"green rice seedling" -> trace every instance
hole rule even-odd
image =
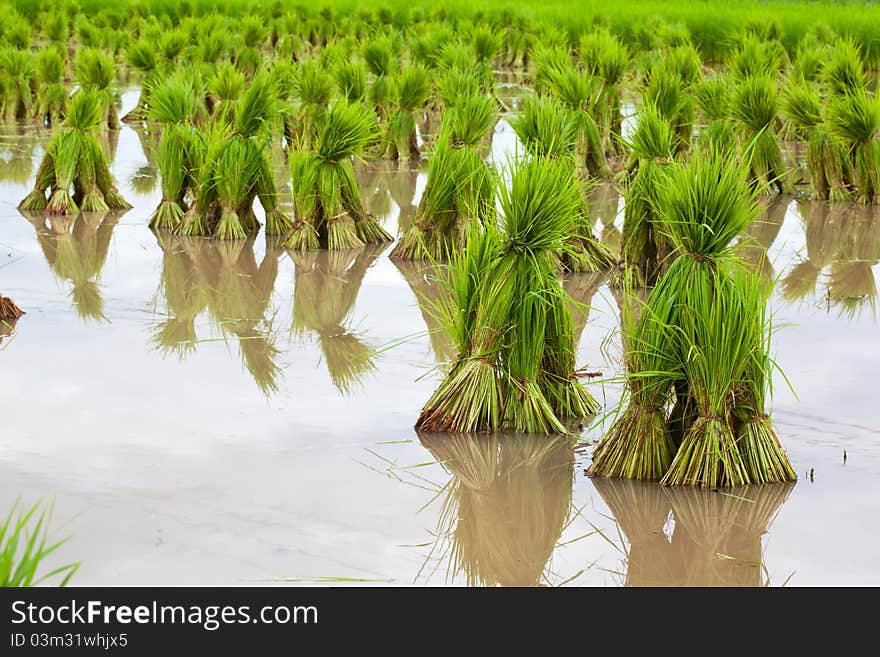
[[[300,146],[290,152],[290,164],[293,187],[295,218],[292,230],[285,236],[285,247],[294,250],[319,248],[323,246],[332,250],[355,248],[371,243],[389,241],[393,239],[365,209],[355,180],[351,159],[362,155],[378,138],[378,127],[371,112],[362,105],[337,102],[329,110],[319,125],[308,150]]]
[[[684,44],[669,49],[664,56],[664,61],[666,66],[689,87],[699,80],[701,73],[702,62],[699,51],[690,44]]]
[[[337,86],[341,95],[350,102],[356,102],[365,99],[367,94],[367,72],[365,66],[360,62],[352,60],[346,60],[338,64],[335,69],[334,74]]]
[[[7,78],[6,83],[4,103],[5,109],[4,114],[8,120],[25,119],[32,114],[33,98],[31,88],[31,83],[34,72],[33,59],[30,52],[9,47],[0,50],[0,68]]]
[[[764,40],[754,34],[743,37],[737,48],[733,51],[728,61],[728,66],[734,81],[738,83],[745,79],[764,76],[771,77],[779,73],[785,66],[787,57],[784,49],[778,42]]]
[[[411,66],[406,68],[390,82],[393,111],[389,115],[386,122],[386,132],[384,136],[384,157],[405,161],[411,159],[419,160],[420,154],[416,126],[415,113],[425,107],[431,95],[431,79],[428,70],[419,66]]]
[[[578,168],[595,177],[607,177],[610,173],[601,136],[599,124],[596,118],[599,111],[596,104],[600,93],[600,85],[597,79],[584,72],[577,70],[572,64],[549,71],[547,85],[553,95],[572,111],[578,126]]]
[[[827,119],[831,132],[844,146],[852,174],[852,182],[856,199],[864,203],[877,203],[880,199],[880,142],[876,138],[877,131],[880,126],[880,103],[876,97],[863,90],[856,90],[851,93],[833,97],[827,105]]]
[[[795,129],[795,134],[807,144],[807,168],[809,172],[812,198],[819,200],[843,200],[847,198],[846,180],[851,178],[848,155],[841,141],[836,138],[825,119],[818,90],[803,79],[790,81],[783,99],[783,111]]]
[[[172,78],[159,84],[150,92],[151,102],[149,119],[164,125],[156,156],[156,163],[162,179],[162,201],[150,219],[150,228],[176,230],[180,227],[186,208],[185,196],[195,191],[196,183],[194,172],[197,166],[193,161],[193,142],[196,137],[194,123],[197,112],[197,103],[195,91],[191,84],[179,78]]]
[[[56,48],[47,48],[40,51],[36,57],[36,77],[39,81],[34,108],[35,114],[45,126],[52,127],[56,125],[63,119],[68,95],[62,80],[64,73],[64,60]]]
[[[671,249],[658,226],[658,201],[659,191],[667,169],[673,160],[678,142],[677,135],[658,109],[649,104],[643,104],[638,111],[637,126],[630,142],[631,154],[626,171],[625,188],[626,199],[620,256],[622,282],[629,287],[652,286],[658,279],[664,268]]]
[[[263,59],[259,51],[253,48],[244,46],[236,51],[232,59],[237,70],[243,73],[248,80],[252,79],[261,68]]]
[[[824,81],[833,95],[845,95],[867,89],[867,78],[865,73],[862,55],[858,45],[851,39],[839,39],[834,45],[829,60],[824,64],[822,72]]]
[[[132,110],[122,117],[122,121],[128,123],[144,121],[149,102],[148,98],[149,88],[153,84],[158,64],[156,48],[153,44],[143,40],[132,42],[125,53],[129,64],[138,71],[141,77],[141,88],[137,104]]]
[[[166,67],[173,65],[182,54],[189,44],[189,39],[186,33],[179,29],[162,32],[158,45],[158,51],[161,59]]]
[[[573,173],[575,168],[578,127],[576,117],[565,106],[552,98],[528,97],[522,105],[520,115],[510,124],[530,156],[563,160],[570,165]],[[561,254],[563,267],[570,271],[583,272],[609,271],[616,263],[616,257],[595,239],[592,232],[592,224],[585,197],[582,197],[582,204],[575,223],[575,228],[568,244],[569,250]]]
[[[766,310],[771,287],[749,273],[742,272],[733,280],[745,301],[745,315],[748,321],[744,340],[748,356],[743,369],[742,380],[736,392],[733,413],[736,429],[736,441],[750,482],[761,484],[794,481],[797,477],[786,455],[765,407],[773,366],[770,345],[772,326]]]
[[[462,100],[445,112],[436,144],[429,163],[428,180],[414,221],[404,232],[391,254],[391,258],[445,260],[450,253],[465,246],[469,225],[491,223],[494,219],[494,175],[477,149],[495,121],[495,110],[491,99],[484,95],[476,95]]]
[[[223,121],[231,121],[236,103],[246,88],[247,82],[246,76],[230,63],[224,63],[217,67],[207,82],[207,89],[206,104],[209,112],[214,120]]]
[[[798,44],[796,51],[791,73],[792,78],[805,80],[811,82],[816,81],[820,76],[826,63],[832,56],[832,47],[826,42],[821,41],[808,33]]]
[[[667,60],[661,60],[650,69],[642,95],[643,101],[651,105],[659,112],[661,117],[671,125],[678,137],[676,144],[676,153],[681,153],[686,151],[690,148],[693,130],[694,114],[694,102],[689,92],[685,81]]]
[[[288,145],[294,145],[299,148],[306,149],[310,148],[312,139],[326,115],[328,107],[334,91],[334,82],[332,76],[318,65],[314,60],[302,60],[299,65],[294,83],[295,95],[292,122],[287,124],[286,133]]]
[[[579,191],[565,163],[542,158],[519,164],[512,173],[510,187],[502,187],[498,193],[502,219],[499,231],[491,223],[482,228],[472,223],[467,232],[467,247],[450,255],[448,294],[437,310],[458,353],[446,377],[424,407],[415,427],[421,431],[457,432],[494,431],[500,429],[542,434],[566,432],[564,420],[581,421],[598,406],[576,377],[573,370],[574,350],[573,329],[563,289],[553,270],[558,251],[564,250],[580,200]]]
[[[21,50],[26,50],[31,47],[32,39],[32,34],[31,25],[27,19],[17,13],[14,10],[7,14],[3,32],[3,38],[6,43],[13,48]]]
[[[243,17],[239,25],[241,37],[245,46],[249,48],[260,49],[267,36],[267,30],[264,24],[264,20],[260,17],[251,15]]]
[[[78,562],[61,566],[45,574],[41,573],[43,563],[69,540],[69,537],[55,542],[50,542],[49,535],[54,503],[45,504],[41,500],[28,508],[19,508],[19,500],[15,501],[5,519],[0,525],[0,587],[31,587],[58,578],[58,586],[65,587],[80,567]]]
[[[601,110],[598,114],[599,123],[605,149],[620,154],[620,143],[622,117],[621,112],[621,86],[631,62],[631,55],[625,45],[607,30],[599,30],[583,36],[580,41],[580,59],[587,72],[601,80],[602,85],[598,100],[598,104]]]
[[[224,56],[228,51],[230,47],[229,38],[227,34],[223,29],[218,30],[208,30],[201,33],[198,38],[198,43],[196,56],[199,61],[205,64],[217,64]]]
[[[701,130],[699,136],[700,147],[733,152],[736,145],[736,137],[729,119],[732,96],[732,90],[726,78],[716,76],[699,81],[693,85],[692,90],[696,103],[702,114],[705,125]]]
[[[81,51],[77,57],[74,66],[75,77],[80,86],[81,91],[91,92],[97,95],[104,105],[104,116],[101,124],[112,130],[117,130],[121,127],[115,105],[116,100],[112,85],[116,75],[115,67],[112,58],[99,50],[88,48]]]
[[[531,58],[530,67],[530,78],[533,86],[538,94],[552,93],[551,80],[560,72],[572,66],[573,62],[570,50],[565,47],[551,47],[543,43],[535,48]]]
[[[502,45],[502,35],[491,28],[487,26],[482,25],[475,28],[468,36],[476,55],[476,61],[481,65],[492,65],[498,57],[501,51]]]
[[[51,42],[66,45],[70,33],[68,17],[63,11],[53,11],[44,15],[43,22],[43,31],[47,39]]]
[[[772,192],[783,193],[789,190],[788,174],[775,128],[779,110],[779,100],[776,85],[768,75],[743,78],[735,88],[732,106],[732,114],[737,123],[737,130],[749,164],[749,178],[751,186],[764,192]]]
[[[50,213],[69,214],[79,211],[105,211],[109,209],[127,209],[131,207],[121,196],[114,185],[104,152],[97,140],[97,132],[105,117],[104,98],[93,90],[80,90],[68,103],[67,116],[50,141],[37,172],[34,190],[18,205],[21,210],[32,211],[45,210]],[[51,190],[51,198],[46,202],[46,190]]]

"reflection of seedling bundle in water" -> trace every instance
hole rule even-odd
[[[810,178],[811,194],[813,199],[837,201],[847,198],[846,181],[851,179],[850,164],[846,148],[842,142],[836,138],[823,115],[822,106],[818,90],[804,80],[790,82],[783,101],[784,112],[795,128],[795,134],[807,143],[807,166]]]
[[[64,116],[68,93],[62,81],[64,73],[64,60],[56,47],[51,47],[41,50],[36,57],[36,75],[39,81],[35,106],[35,113],[38,119],[47,126],[52,127],[60,123]]]
[[[102,126],[114,130],[119,130],[120,124],[115,105],[116,98],[112,86],[116,73],[112,58],[101,51],[93,48],[86,48],[80,52],[75,62],[74,69],[75,78],[79,84],[79,89],[74,95],[85,92],[91,92],[98,96],[104,108],[104,114],[102,118]]]
[[[456,105],[445,111],[436,146],[429,162],[428,179],[414,221],[404,232],[391,254],[394,258],[444,260],[463,247],[470,227],[475,225],[494,223],[494,174],[477,150],[478,146],[496,120],[496,113],[491,98],[482,94],[457,99]]]
[[[28,213],[24,215],[34,227],[41,249],[47,262],[55,275],[72,284],[71,297],[77,313],[84,319],[103,319],[103,301],[98,281],[107,257],[113,230],[119,220],[119,213],[96,213],[80,214],[75,217],[63,217],[53,216],[48,219],[41,213]]]
[[[288,252],[296,265],[292,330],[301,335],[311,332],[316,333],[332,382],[342,393],[349,393],[353,385],[375,370],[371,349],[348,325],[365,274],[384,248],[381,244],[353,250],[302,252]]]
[[[568,163],[574,173],[577,132],[576,118],[566,107],[551,98],[528,97],[523,104],[520,116],[510,124],[530,156],[557,159]],[[570,249],[561,255],[562,265],[570,271],[583,272],[609,271],[616,263],[616,257],[595,239],[592,233],[592,224],[585,196],[582,201],[569,244]]]
[[[266,234],[280,234],[288,231],[291,221],[277,206],[277,192],[267,152],[268,128],[277,111],[276,99],[269,78],[259,74],[235,104],[232,123],[227,125],[225,121],[210,122],[192,141],[192,155],[188,164],[195,172],[196,189],[193,202],[182,218],[180,230],[183,234],[197,236],[210,236],[220,239],[242,239],[257,228],[258,222],[253,210],[254,201],[258,197],[266,213]]]
[[[4,328],[9,328],[25,313],[10,298],[0,295],[0,324],[2,324]]]
[[[441,435],[420,433],[420,440],[454,477],[442,506],[436,534],[440,549],[448,549],[447,573],[450,578],[464,572],[468,586],[542,586],[549,576],[548,567],[554,549],[571,514],[573,449],[568,439],[527,436],[507,436]]]
[[[516,165],[509,188],[501,186],[502,229],[471,227],[466,248],[452,255],[450,262],[447,295],[437,310],[458,352],[448,374],[426,404],[415,426],[422,431],[472,432],[505,429],[546,434],[566,431],[564,420],[580,421],[596,412],[599,405],[576,378],[573,326],[564,291],[554,272],[556,259],[570,237],[572,222],[581,202],[579,189],[568,166],[551,160],[538,159]]]
[[[364,106],[341,101],[334,104],[317,126],[311,148],[296,148],[290,152],[290,167],[293,184],[295,223],[285,239],[285,247],[297,250],[325,247],[332,250],[357,248],[366,244],[387,242],[393,239],[365,209],[354,175],[352,158],[361,156],[378,135],[375,119]]]
[[[671,249],[658,224],[658,195],[668,167],[672,161],[675,153],[676,136],[671,126],[653,105],[646,104],[639,107],[637,127],[631,139],[630,146],[632,150],[626,171],[626,183],[623,232],[621,243],[621,282],[633,287],[654,285],[661,273]]]
[[[823,204],[797,200],[798,214],[804,224],[806,255],[793,265],[786,273],[781,281],[782,297],[788,301],[798,300],[816,292],[820,275],[834,260],[839,258],[845,238],[845,227],[849,224],[853,206],[841,203]]]
[[[157,231],[156,236],[163,253],[163,267],[161,287],[168,317],[155,326],[152,338],[158,349],[183,357],[194,350],[198,342],[194,321],[205,309],[224,337],[233,337],[238,344],[243,363],[262,392],[267,395],[277,391],[281,368],[276,362],[281,351],[275,346],[275,337],[268,314],[281,251],[275,240],[269,238],[262,262],[257,266],[254,251],[254,235],[244,240],[213,242],[195,238],[174,236],[166,231]]]
[[[836,257],[831,264],[827,284],[827,292],[828,300],[839,308],[842,315],[852,318],[863,310],[868,309],[874,314],[877,295],[876,282],[874,277],[873,268],[880,259],[880,240],[875,208],[859,208],[859,210],[848,214],[842,228],[842,233]]]
[[[768,75],[754,75],[740,81],[734,91],[732,111],[749,166],[749,180],[753,187],[763,192],[775,191],[781,193],[788,191],[787,172],[775,126],[778,119],[779,102],[777,90],[772,78]]]
[[[776,278],[773,266],[768,256],[768,250],[780,232],[790,200],[786,197],[777,196],[757,199],[760,215],[745,231],[737,241],[736,253],[756,274],[770,286]]]
[[[863,203],[880,203],[880,142],[876,138],[877,131],[880,127],[880,102],[877,97],[862,89],[850,93],[832,98],[828,106],[828,123],[833,134],[841,141],[845,148],[852,177],[855,199]]]
[[[392,159],[405,160],[413,159],[418,160],[420,155],[417,136],[415,113],[426,105],[431,95],[430,75],[427,69],[417,66],[411,66],[404,69],[403,72],[393,77],[390,87],[391,110],[385,120],[384,156]]]
[[[103,211],[119,209],[127,209],[131,207],[121,196],[114,185],[104,152],[97,139],[97,132],[105,110],[102,98],[94,92],[81,90],[69,101],[66,120],[51,138],[37,172],[34,189],[20,204],[20,210],[31,211],[45,210],[50,213],[69,214],[79,211]],[[51,190],[52,194],[47,203],[46,190]]]
[[[4,92],[3,97],[3,113],[7,120],[26,119],[32,112],[33,99],[31,88],[31,81],[34,72],[32,56],[29,51],[17,49],[13,47],[6,47],[0,53],[0,68],[5,74],[6,79],[0,83]]]

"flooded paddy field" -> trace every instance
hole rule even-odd
[[[6,125],[0,147],[0,274],[4,289],[26,313],[0,344],[2,435],[0,439],[0,496],[7,501],[54,496],[57,530],[73,535],[59,560],[83,560],[74,585],[244,584],[273,583],[664,585],[880,585],[875,556],[880,512],[880,420],[875,383],[880,361],[875,285],[880,269],[880,209],[852,204],[813,203],[785,196],[771,202],[744,255],[779,281],[774,301],[776,358],[794,390],[776,376],[771,414],[799,477],[797,484],[716,492],[663,489],[655,485],[588,478],[584,473],[602,426],[584,432],[578,448],[560,440],[499,437],[473,441],[416,435],[411,426],[436,385],[450,347],[433,327],[426,299],[439,292],[425,268],[388,259],[392,246],[345,252],[288,253],[261,232],[250,241],[228,243],[154,235],[146,223],[162,198],[147,139],[127,126],[119,132],[111,171],[134,208],[125,213],[52,220],[23,216],[15,207],[29,190],[46,134]],[[576,314],[580,364],[609,376],[620,373],[619,309],[613,292],[600,277],[572,274],[565,286],[590,312]],[[357,168],[365,203],[392,234],[412,216],[425,185],[425,171],[378,161]],[[607,184],[592,192],[594,229],[611,247],[619,242],[623,200]],[[491,155],[499,163],[513,146],[512,131],[502,118],[497,127]],[[611,410],[619,398],[619,387],[594,383],[594,394]],[[123,96],[123,110],[136,102],[135,89]]]

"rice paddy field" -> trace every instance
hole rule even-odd
[[[770,586],[880,585],[876,553],[880,512],[880,416],[875,388],[880,359],[876,285],[880,269],[880,37],[877,7],[860,3],[724,2],[524,3],[324,3],[318,8],[285,3],[4,2],[0,45],[0,509],[0,583],[9,585]],[[34,535],[64,544],[29,556],[15,540]]]

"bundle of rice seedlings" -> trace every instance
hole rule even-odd
[[[829,61],[825,62],[822,71],[824,81],[834,96],[846,95],[867,89],[867,77],[865,73],[862,54],[857,44],[850,37],[838,41],[834,44]]]
[[[27,211],[45,210],[50,213],[71,214],[81,209],[85,211],[105,211],[109,209],[127,209],[131,207],[121,196],[114,185],[105,154],[97,139],[97,132],[105,117],[106,108],[102,97],[94,91],[80,90],[68,103],[67,116],[49,142],[37,172],[34,190],[19,204],[19,209]],[[51,190],[51,197],[47,203],[46,190]]]
[[[736,400],[733,412],[736,428],[736,442],[750,483],[762,484],[796,480],[796,475],[782,447],[765,407],[773,366],[773,362],[770,350],[771,322],[766,310],[772,286],[755,276],[748,274],[736,276],[735,281],[747,303],[744,309],[749,324],[745,333],[745,347],[748,355],[735,396]]]
[[[551,84],[552,78],[562,71],[572,66],[573,62],[570,50],[566,47],[552,47],[547,44],[542,44],[534,50],[531,60],[529,76],[533,86],[538,94],[551,93],[552,89]]]
[[[64,73],[64,60],[56,48],[46,48],[38,53],[36,57],[36,76],[39,81],[34,109],[36,115],[45,126],[54,127],[63,119],[68,95],[62,80]]]
[[[419,66],[410,66],[394,77],[391,83],[391,105],[393,109],[389,114],[385,123],[384,147],[384,157],[406,161],[412,159],[418,160],[420,155],[416,128],[415,113],[426,105],[431,95],[431,79],[428,70]]]
[[[643,102],[654,106],[662,118],[670,124],[677,134],[675,153],[686,152],[690,148],[693,129],[694,113],[694,103],[688,91],[688,86],[685,81],[667,60],[662,60],[651,68],[642,94]]]
[[[500,54],[502,46],[502,35],[488,26],[480,25],[471,31],[467,37],[471,44],[476,56],[476,62],[483,66],[489,65],[491,67]]]
[[[80,52],[74,64],[74,75],[81,88],[77,93],[90,92],[98,96],[104,105],[104,113],[102,125],[112,130],[117,130],[121,127],[115,105],[116,100],[112,86],[116,73],[112,58],[101,51],[93,48],[87,48]]]
[[[367,92],[367,72],[365,66],[360,62],[352,60],[347,60],[339,63],[335,69],[334,74],[337,86],[342,97],[351,102],[357,102],[365,99]]]
[[[701,130],[699,136],[700,145],[711,149],[733,151],[736,144],[736,137],[729,119],[732,92],[728,79],[717,76],[699,81],[693,85],[692,91],[706,124]]]
[[[631,61],[631,55],[625,45],[608,31],[603,29],[584,35],[580,41],[580,59],[588,73],[603,81],[597,104],[602,108],[598,115],[606,151],[621,152],[621,94],[620,89]]]
[[[286,136],[288,145],[303,149],[310,148],[315,134],[319,129],[319,125],[325,118],[334,89],[333,77],[314,60],[302,60],[299,65],[294,82],[295,98],[292,120],[286,125]]]
[[[833,97],[827,107],[827,120],[832,132],[844,145],[852,174],[852,182],[856,199],[863,203],[877,203],[880,199],[880,142],[876,138],[877,131],[880,126],[880,102],[876,97],[863,90],[856,90],[851,93]]]
[[[771,77],[777,74],[784,68],[787,58],[784,48],[776,41],[765,40],[753,35],[746,35],[729,58],[728,66],[734,79],[737,83],[752,77]]]
[[[372,245],[355,249],[304,252],[290,250],[289,255],[295,264],[292,332],[300,336],[312,333],[317,338],[332,382],[342,394],[347,394],[377,368],[373,360],[373,351],[351,327],[353,310],[365,274],[384,249],[385,245]]]
[[[768,75],[748,77],[740,81],[734,93],[732,108],[732,114],[736,121],[740,139],[745,149],[745,156],[749,163],[749,180],[752,187],[767,192],[785,193],[789,189],[787,172],[775,126],[779,108],[779,101],[776,86]]]
[[[314,249],[324,246],[332,250],[355,248],[374,242],[389,242],[393,239],[365,209],[355,180],[351,159],[362,155],[378,138],[378,128],[371,112],[361,105],[337,102],[328,111],[313,137],[311,150],[299,147],[290,153],[290,164],[293,186],[295,221],[291,230],[285,237],[285,247],[292,249]]]
[[[731,256],[731,241],[754,220],[756,206],[745,184],[744,167],[731,164],[722,153],[701,152],[685,165],[676,165],[664,185],[661,197],[664,209],[663,228],[680,254],[652,294],[660,297],[664,305],[674,298],[679,305],[671,325],[676,326],[678,358],[696,408],[697,417],[688,428],[662,483],[672,485],[726,486],[752,483],[752,476],[734,433],[733,400],[749,374],[748,366],[765,336],[755,342],[755,332],[767,329],[756,321],[756,311],[764,299],[755,298],[763,292],[761,285],[747,278],[753,274],[737,266]]]
[[[562,437],[446,435],[419,433],[420,441],[453,477],[443,504],[435,535],[444,545],[435,546],[434,554],[449,550],[447,578],[463,573],[468,586],[541,586],[550,578],[548,566],[553,551],[571,515],[573,448],[570,440]]]
[[[366,42],[361,47],[361,54],[373,79],[369,89],[369,98],[372,104],[376,107],[380,117],[385,117],[385,108],[389,93],[389,77],[398,70],[398,64],[394,55],[395,48],[391,38],[387,36],[382,36]]]
[[[266,234],[281,234],[290,229],[291,221],[277,206],[277,192],[267,151],[268,129],[277,113],[277,101],[272,83],[266,75],[262,74],[254,78],[250,86],[236,103],[231,126],[222,121],[210,123],[192,142],[191,168],[195,170],[196,188],[194,201],[182,218],[180,229],[186,235],[209,235],[219,239],[242,239],[257,228],[258,222],[253,211],[253,204],[257,196],[266,212]]]
[[[851,178],[848,156],[840,140],[835,137],[824,118],[819,94],[817,89],[802,79],[792,81],[787,88],[783,101],[783,108],[786,115],[795,128],[797,135],[807,143],[807,168],[810,176],[811,198],[819,200],[845,200],[848,196],[846,181]]]
[[[578,130],[577,120],[574,114],[555,99],[532,96],[525,99],[518,117],[510,124],[530,156],[564,160],[574,172]],[[592,223],[586,203],[586,198],[582,196],[582,205],[575,222],[575,227],[569,244],[570,250],[561,255],[563,266],[570,271],[585,272],[607,271],[616,264],[616,257],[595,239],[592,233]]]
[[[12,47],[7,47],[0,50],[0,69],[5,75],[4,113],[7,120],[26,119],[32,112],[33,98],[31,88],[31,82],[33,75],[33,59],[30,52]]]
[[[566,432],[564,421],[580,422],[598,409],[598,404],[578,380],[574,371],[575,351],[572,322],[563,289],[553,270],[557,252],[564,250],[581,197],[576,183],[565,165],[552,160],[540,159],[518,164],[511,177],[510,188],[502,187],[498,196],[502,214],[501,229],[470,227],[466,249],[451,255],[447,296],[438,311],[459,353],[446,378],[425,405],[416,424],[417,431],[472,432],[505,429],[541,434]]]
[[[787,271],[780,281],[782,298],[789,302],[799,300],[815,292],[820,274],[834,259],[838,251],[838,246],[833,238],[833,224],[837,223],[835,215],[839,214],[840,204],[830,204],[810,203],[798,200],[798,213],[804,224],[806,254]]]
[[[196,116],[197,100],[192,85],[179,78],[172,78],[159,84],[150,92],[151,101],[149,119],[164,125],[156,156],[157,167],[162,179],[162,200],[150,220],[150,228],[175,230],[180,227],[186,208],[185,195],[195,192],[196,182],[194,174],[197,166],[193,161],[193,143],[196,138],[193,122]]]
[[[602,88],[597,79],[569,64],[565,66],[549,69],[547,76],[547,85],[551,93],[573,112],[578,126],[578,165],[593,177],[607,177],[610,173],[597,117],[599,113],[597,102]]]
[[[652,286],[658,279],[666,265],[665,261],[670,251],[669,245],[657,226],[658,200],[659,188],[669,165],[673,160],[678,142],[677,135],[658,109],[649,104],[643,104],[638,111],[637,126],[630,141],[631,154],[627,169],[623,228],[620,254],[622,283],[630,287]]]
[[[247,82],[245,75],[230,63],[224,63],[217,67],[207,82],[207,90],[206,103],[208,111],[215,120],[226,121],[231,121],[236,101],[240,98],[245,89]]]
[[[469,226],[492,223],[494,219],[494,174],[476,149],[495,122],[496,114],[491,99],[481,94],[461,99],[445,112],[436,144],[429,163],[427,183],[414,221],[404,232],[391,254],[391,258],[445,260],[453,252],[464,247]]]
[[[158,65],[157,53],[154,45],[143,39],[130,44],[126,53],[128,63],[141,74],[141,88],[136,106],[120,120],[127,123],[143,121],[146,117],[146,113],[149,103],[149,90],[154,81]]]

